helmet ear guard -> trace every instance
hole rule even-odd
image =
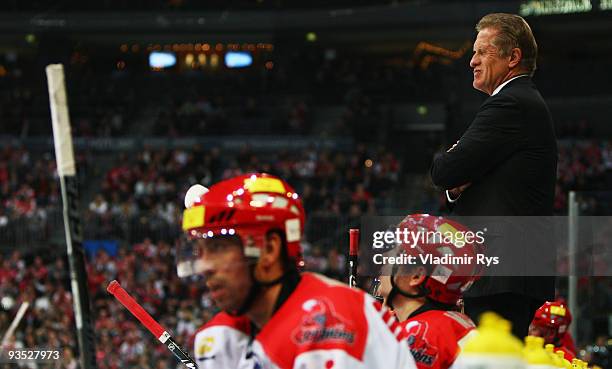
[[[184,201],[185,208],[191,208],[195,203],[200,201],[202,196],[208,192],[208,188],[204,187],[204,186],[199,184],[195,184],[190,187],[186,193]]]

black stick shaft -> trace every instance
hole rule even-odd
[[[166,347],[171,351],[177,360],[188,368],[197,369],[198,367],[194,360],[184,351],[180,347],[173,339],[172,337],[169,337],[165,343]]]

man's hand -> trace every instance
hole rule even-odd
[[[453,199],[457,199],[464,190],[468,188],[471,184],[471,182],[469,182],[465,184],[454,188],[449,190],[448,190]]]

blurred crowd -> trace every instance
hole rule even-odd
[[[4,333],[21,305],[25,300],[31,304],[14,336],[9,340],[7,349],[24,349],[28,348],[39,349],[59,350],[65,360],[57,363],[57,367],[75,368],[74,351],[76,346],[72,300],[72,294],[67,289],[68,268],[63,258],[43,260],[41,256],[28,255],[27,257],[23,256],[20,251],[14,251],[9,255],[0,256],[0,297],[0,325]],[[11,367],[6,365],[0,367]]]
[[[609,215],[612,211],[612,194],[603,193],[612,189],[612,140],[582,140],[561,141],[559,145],[559,156],[556,193],[554,207],[559,214],[567,210],[567,195],[570,190],[590,192],[602,192],[599,196],[586,197],[581,206],[584,214],[595,215]]]
[[[49,219],[56,217],[58,210],[61,206],[61,198],[59,180],[57,175],[55,158],[52,153],[32,151],[19,146],[9,146],[0,147],[0,242],[7,244],[13,244],[22,245],[31,240],[43,241],[52,233],[55,223]],[[79,177],[83,178],[88,174],[89,160],[87,155],[76,154],[75,159],[79,168]]]
[[[132,157],[122,154],[106,174],[100,190],[89,204],[86,216],[85,234],[92,238],[113,237],[131,242],[149,236],[172,240],[178,235],[179,229],[177,223],[182,212],[182,197],[191,184],[198,183],[208,186],[221,180],[244,173],[259,171],[275,174],[287,180],[301,195],[307,212],[311,217],[326,220],[344,218],[356,219],[363,214],[376,214],[378,209],[383,208],[390,192],[398,189],[400,182],[400,160],[386,149],[368,150],[361,144],[353,150],[348,152],[333,150],[318,150],[314,148],[303,150],[272,153],[255,153],[247,146],[234,155],[223,153],[220,149],[166,150],[146,149]],[[306,228],[318,230],[318,237],[323,237],[320,224],[309,224]],[[337,232],[338,223],[328,226],[329,232]]]
[[[30,239],[42,240],[50,235],[50,224],[48,220],[49,210],[57,207],[61,202],[59,190],[59,183],[55,169],[55,158],[51,155],[47,154],[40,156],[22,148],[14,148],[6,147],[0,151],[0,242],[8,244],[24,244]],[[20,235],[29,235],[24,238]]]
[[[0,217],[9,217],[44,218],[46,207],[54,205],[61,201],[58,188],[59,183],[56,171],[55,157],[51,154],[47,153],[40,155],[20,147],[5,146],[0,151],[0,205]],[[87,170],[85,160],[78,160],[78,165],[82,165],[83,170]],[[5,224],[5,221],[0,221],[0,224]]]
[[[302,196],[307,213],[316,224],[307,227],[307,241],[317,241],[314,237],[325,238],[320,231],[337,229],[364,215],[380,214],[393,206],[394,195],[403,193],[412,186],[416,186],[418,192],[426,195],[419,211],[435,212],[444,208],[443,196],[432,188],[430,182],[407,183],[403,176],[401,160],[390,149],[374,148],[359,144],[349,151],[312,148],[274,152],[258,152],[246,146],[237,152],[230,152],[215,148],[207,149],[196,147],[190,150],[178,149],[168,150],[148,147],[133,155],[122,153],[113,158],[104,158],[111,164],[103,170],[97,169],[103,180],[89,178],[84,174],[94,169],[92,153],[78,153],[77,158],[85,202],[84,231],[88,239],[114,238],[134,242],[149,236],[159,239],[173,240],[177,235],[183,194],[190,185],[198,183],[208,186],[220,180],[243,173],[263,171],[285,178]],[[42,240],[50,235],[60,219],[61,201],[54,157],[48,153],[31,152],[21,147],[7,146],[0,153],[0,241],[21,244],[28,241],[19,237],[30,234],[28,240]],[[585,195],[580,199],[582,214],[597,215],[610,214],[610,194],[606,190],[612,189],[612,142],[604,140],[582,140],[560,140],[557,188],[554,206],[556,214],[567,214],[568,191],[574,190]],[[308,231],[313,228],[319,231],[315,234]]]
[[[274,152],[255,152],[247,146],[237,152],[227,152],[217,148],[205,149],[197,147],[192,150],[145,148],[135,155],[119,154],[113,159],[96,156],[91,153],[77,155],[81,182],[81,196],[88,201],[82,204],[84,215],[82,222],[85,238],[90,239],[118,239],[134,243],[146,236],[173,241],[178,235],[184,193],[191,184],[198,183],[208,186],[223,179],[243,173],[262,171],[277,175],[288,180],[302,196],[307,211],[313,220],[307,227],[307,238],[312,241],[324,240],[325,245],[334,244],[341,236],[338,230],[365,214],[375,214],[389,205],[391,192],[401,189],[400,161],[392,152],[383,148],[368,149],[363,145],[358,145],[349,151],[312,148]],[[20,245],[43,243],[61,230],[61,199],[53,155],[30,152],[22,148],[6,148],[0,156],[0,241],[7,244]],[[98,173],[102,180],[83,174],[88,172]],[[99,163],[108,161],[107,167]],[[95,160],[97,165],[89,164]]]

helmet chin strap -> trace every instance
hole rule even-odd
[[[251,279],[253,282],[249,289],[247,296],[241,306],[234,312],[230,313],[230,315],[238,316],[243,315],[251,308],[255,300],[258,295],[263,289],[271,287],[280,283],[285,284],[285,280],[289,279],[288,277],[293,275],[297,273],[297,270],[290,270],[284,273],[279,277],[271,281],[263,282],[259,281],[255,276],[255,270],[256,262],[249,263],[249,268],[251,276]],[[275,304],[278,305],[278,300]]]
[[[386,305],[392,310],[394,310],[393,301],[398,294],[408,298],[418,298],[427,296],[429,291],[424,287],[428,277],[426,276],[424,280],[418,287],[418,293],[411,293],[401,289],[395,282],[395,275],[392,275],[390,279],[391,286],[391,290],[388,295],[386,301]]]

